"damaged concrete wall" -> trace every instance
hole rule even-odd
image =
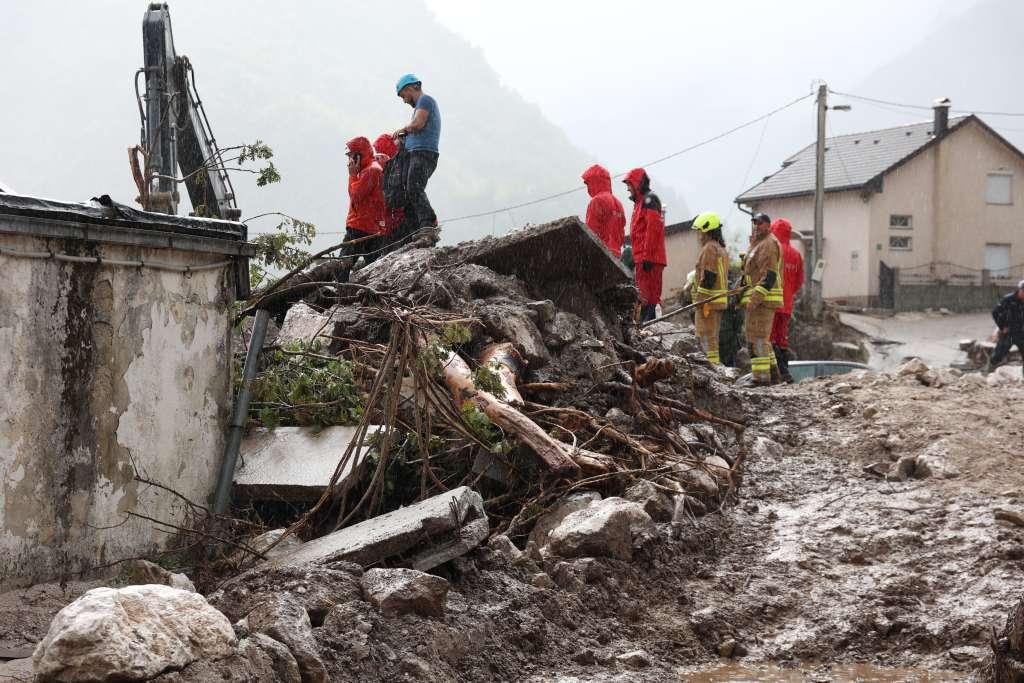
[[[4,386],[0,408],[0,588],[56,578],[155,550],[169,537],[151,523],[124,515],[130,510],[173,523],[183,523],[183,503],[169,493],[135,481],[135,467],[146,478],[171,487],[195,501],[205,503],[213,488],[230,410],[230,311],[234,295],[230,266],[186,274],[167,270],[28,258],[0,251],[0,377]],[[225,261],[223,254],[179,249],[160,249],[0,233],[0,248],[27,252],[60,252],[114,259],[156,261],[194,266]]]

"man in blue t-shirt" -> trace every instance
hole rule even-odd
[[[441,114],[435,99],[423,92],[421,80],[415,74],[406,74],[399,79],[396,88],[397,95],[407,104],[415,109],[410,123],[394,132],[395,138],[404,138],[404,151],[408,156],[405,175],[405,187],[408,204],[407,211],[412,211],[416,228],[437,227],[437,217],[425,193],[427,183],[436,168],[439,154],[438,147],[441,128]]]

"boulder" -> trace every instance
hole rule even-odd
[[[522,556],[523,551],[519,550],[508,537],[507,535],[501,534],[491,538],[487,545],[498,554],[506,559],[507,561],[512,562],[518,559]]]
[[[560,524],[569,514],[585,508],[602,499],[601,495],[597,491],[582,490],[568,495],[557,502],[550,511],[539,517],[530,534],[528,541],[533,543],[534,548],[543,548],[547,543],[550,532]]]
[[[256,536],[249,541],[247,545],[254,550],[264,554],[269,559],[284,556],[300,547],[304,543],[297,535],[293,534],[284,537],[283,541],[277,542],[284,534],[286,529],[278,528]]]
[[[196,588],[190,579],[183,573],[173,573],[154,563],[141,559],[130,561],[126,566],[125,577],[130,583],[138,585],[153,584],[160,584],[191,592],[196,592]]]
[[[283,346],[295,343],[308,343],[316,340],[327,346],[331,340],[329,336],[334,332],[330,317],[315,310],[307,304],[299,302],[289,308],[277,338],[277,343]]]
[[[704,464],[711,475],[719,485],[727,485],[732,476],[731,467],[725,459],[717,455],[710,455],[704,458]]]
[[[623,495],[625,499],[639,504],[655,522],[666,522],[671,520],[674,507],[669,495],[660,490],[651,482],[645,479],[640,479],[628,488]]]
[[[261,604],[282,593],[286,593],[303,607],[314,624],[320,624],[328,611],[335,605],[363,598],[359,579],[363,569],[358,565],[344,562],[336,562],[329,566],[315,564],[300,566],[276,566],[260,565],[231,579],[209,597],[210,603],[226,614],[233,621],[240,620]]]
[[[168,670],[179,669],[199,659],[218,659],[230,656],[235,652],[236,638],[230,622],[200,594],[163,585],[151,584],[130,586],[118,589],[105,587],[93,589],[61,610],[52,621],[46,635],[34,651],[33,664],[36,674],[47,680],[66,681],[146,680]]]
[[[784,451],[781,445],[769,438],[764,436],[757,436],[749,443],[750,455],[754,458],[780,458],[784,455]]]
[[[318,653],[309,617],[304,607],[287,593],[281,593],[268,599],[255,608],[247,617],[250,629],[255,633],[261,633],[285,645],[293,656],[300,672],[302,683],[326,683],[329,679],[328,673]]]
[[[930,371],[930,367],[920,359],[915,357],[910,359],[897,369],[897,375],[901,377],[910,376],[919,378],[925,373]]]
[[[389,617],[407,614],[418,614],[422,616],[443,617],[449,585],[448,581],[443,578],[412,569],[392,568],[376,568],[368,570],[362,577],[363,597],[384,615]]]
[[[297,663],[294,657],[285,645],[270,637],[261,633],[256,633],[241,641],[238,648],[239,654],[247,659],[255,675],[257,680],[276,681],[283,683],[301,683],[301,674]]]
[[[621,654],[615,657],[615,661],[621,665],[630,668],[644,668],[651,665],[651,659],[649,654],[643,650],[636,650]]]
[[[655,535],[654,522],[639,504],[616,497],[599,501],[583,509],[569,514],[550,534],[547,548],[552,554],[562,557],[583,557],[604,556],[624,560],[632,560],[634,551]]]
[[[714,498],[718,496],[719,488],[715,479],[704,467],[678,463],[672,468],[672,477],[682,485],[684,492],[707,498]]]

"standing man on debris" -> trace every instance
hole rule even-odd
[[[719,337],[722,313],[728,305],[728,257],[719,216],[714,212],[708,211],[700,214],[692,220],[691,228],[698,231],[701,247],[694,273],[694,283],[696,287],[694,301],[717,297],[694,311],[695,317],[694,321],[696,334],[709,361],[713,364],[720,364]]]
[[[414,109],[414,115],[409,124],[393,133],[395,138],[405,138],[404,151],[408,155],[405,179],[405,188],[411,213],[417,229],[437,227],[437,217],[425,192],[427,183],[437,166],[439,155],[439,139],[441,131],[441,114],[436,100],[423,92],[421,79],[412,73],[401,76],[396,85],[396,93],[403,101]]]
[[[743,267],[743,284],[746,288],[739,303],[746,308],[746,336],[750,349],[753,380],[756,386],[768,386],[772,384],[774,374],[778,373],[777,362],[770,343],[770,337],[775,311],[783,306],[784,299],[782,277],[783,266],[781,245],[771,231],[769,217],[761,212],[752,216],[753,237]]]
[[[1017,290],[1003,297],[992,311],[992,316],[999,329],[999,334],[997,344],[989,363],[988,369],[989,373],[1002,363],[1014,344],[1024,358],[1024,279],[1018,283]]]
[[[792,384],[793,380],[788,368],[788,330],[791,319],[795,295],[802,287],[804,280],[804,271],[802,255],[791,244],[792,225],[788,220],[782,218],[774,221],[771,227],[772,232],[779,242],[782,250],[783,270],[783,306],[775,310],[770,339],[782,381]]]
[[[636,168],[628,172],[623,182],[627,185],[630,199],[635,203],[630,224],[630,229],[636,273],[635,277],[642,305],[640,323],[652,320],[656,317],[656,307],[661,301],[663,271],[666,265],[664,218],[662,214],[662,206],[659,197],[651,191],[649,178],[644,169]]]
[[[625,216],[622,204],[612,193],[611,178],[609,173],[603,166],[595,164],[581,174],[591,199],[587,209],[585,223],[602,241],[617,258],[621,257],[621,252],[624,241]]]
[[[385,231],[385,207],[382,183],[383,171],[374,158],[374,150],[367,137],[356,137],[347,142],[349,207],[346,223],[345,243],[342,252],[345,256],[353,257],[353,263],[338,275],[338,282],[347,282],[355,259],[362,255],[367,263],[373,262],[379,240],[375,238]]]

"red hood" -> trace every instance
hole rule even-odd
[[[393,137],[389,134],[386,133],[381,135],[374,141],[373,146],[377,153],[383,154],[392,159],[397,153],[398,147]]]
[[[365,137],[360,136],[347,141],[346,146],[349,151],[359,153],[361,157],[360,166],[360,170],[364,169],[374,162],[374,150],[369,140]]]
[[[634,194],[638,196],[646,192],[649,187],[649,180],[644,168],[635,168],[628,172],[623,182],[625,183],[633,190]]]
[[[781,243],[786,244],[790,242],[792,231],[792,227],[789,221],[785,219],[777,219],[772,223],[771,228],[772,232]]]
[[[587,169],[581,176],[588,189],[588,193],[592,198],[603,192],[611,193],[611,178],[607,169],[600,165],[595,164]]]

